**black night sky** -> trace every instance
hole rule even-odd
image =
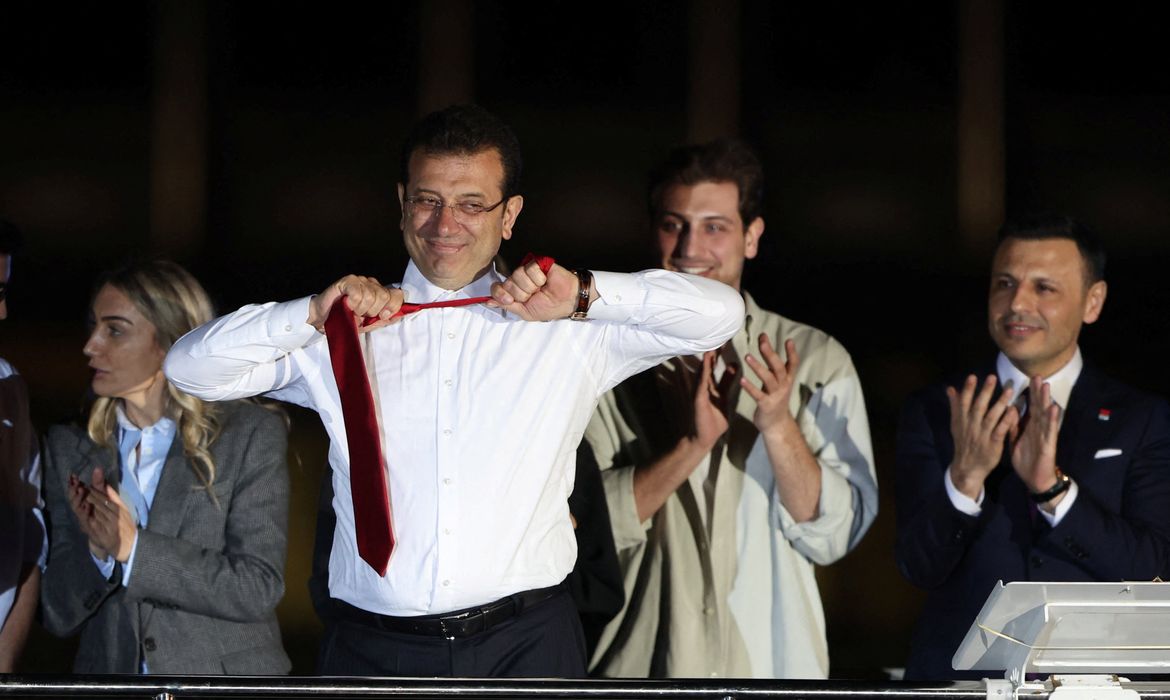
[[[738,8],[734,43],[711,49],[729,61],[735,131],[760,151],[768,178],[764,248],[744,284],[763,305],[832,333],[852,352],[866,390],[884,508],[863,544],[843,561],[820,572],[835,677],[882,678],[882,668],[901,666],[921,595],[899,576],[893,564],[893,445],[898,409],[909,391],[993,352],[985,327],[986,270],[995,227],[965,235],[959,203],[964,7],[964,2],[806,3],[761,0],[513,3],[494,0],[403,1],[376,4],[159,0],[110,3],[11,2],[0,5],[0,216],[19,224],[28,244],[14,266],[9,319],[0,324],[0,352],[27,376],[39,428],[75,415],[89,378],[81,353],[91,284],[99,271],[136,256],[169,255],[197,273],[222,309],[313,293],[349,271],[396,280],[405,264],[395,192],[399,142],[434,87],[448,82],[443,56],[463,54],[469,96],[514,125],[525,151],[524,213],[503,255],[515,262],[530,248],[597,269],[635,270],[650,265],[644,195],[646,171],[671,147],[685,142],[705,113],[728,114],[728,104],[688,100],[698,72],[691,14],[699,7]],[[1002,43],[977,41],[973,60],[1002,62],[1002,184],[992,192],[1006,213],[1041,210],[1070,213],[1096,228],[1110,252],[1110,292],[1103,319],[1082,337],[1086,357],[1128,382],[1166,395],[1169,291],[1164,278],[1170,238],[1170,63],[1158,4],[1125,2],[1081,7],[1057,2],[1003,2]],[[293,411],[294,516],[281,625],[298,673],[310,673],[319,627],[307,602],[308,555],[324,448],[314,416]],[[198,219],[177,222],[188,238],[177,241],[158,217],[158,178],[169,167],[193,178],[201,195],[187,200]],[[69,646],[38,633],[29,653],[36,671],[65,672]],[[162,132],[179,141],[178,156],[160,162]],[[419,31],[436,5],[439,31]],[[177,111],[159,111],[172,90]],[[193,149],[181,124],[196,125]]]

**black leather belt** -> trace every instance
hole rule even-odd
[[[551,587],[520,592],[488,604],[437,615],[403,617],[382,615],[361,609],[339,600],[332,601],[342,619],[386,631],[427,636],[444,637],[449,639],[466,637],[486,631],[557,595],[565,589],[562,583]]]

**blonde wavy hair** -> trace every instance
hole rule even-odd
[[[155,340],[164,353],[185,333],[211,320],[214,314],[208,295],[198,281],[182,267],[170,261],[158,260],[130,265],[105,275],[95,288],[95,294],[107,285],[121,291],[155,327]],[[220,428],[213,405],[182,392],[167,381],[165,414],[176,422],[185,453],[197,477],[213,500],[217,500],[211,487],[215,480],[216,468],[209,449],[219,434]],[[112,448],[117,424],[116,409],[121,399],[106,397],[97,397],[90,409],[87,427],[88,436],[99,445]]]

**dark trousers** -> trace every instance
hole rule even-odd
[[[448,677],[522,677],[585,678],[585,642],[576,609],[568,592],[562,591],[551,598],[486,631],[463,638],[448,639],[444,637],[392,632],[341,617],[327,623],[318,670],[319,675],[347,676]]]

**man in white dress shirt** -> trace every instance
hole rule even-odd
[[[736,291],[711,280],[661,271],[627,274],[568,270],[555,264],[544,273],[536,262],[523,265],[505,279],[491,265],[502,240],[509,239],[525,201],[519,194],[520,152],[513,131],[481,107],[453,107],[428,115],[415,126],[402,151],[401,226],[411,261],[400,284],[389,288],[369,277],[347,275],[317,295],[285,303],[248,306],[192,332],[174,346],[165,364],[168,377],[183,389],[210,401],[264,394],[316,409],[330,434],[336,525],[329,568],[329,591],[338,613],[327,631],[318,670],[329,675],[486,676],[583,676],[583,643],[575,610],[561,583],[575,564],[576,547],[566,499],[572,490],[576,447],[599,396],[626,377],[671,356],[719,347],[742,323],[743,305]],[[345,427],[327,344],[318,329],[341,295],[357,317],[368,319],[361,339],[385,456],[396,545],[384,577],[358,556]],[[393,319],[402,304],[454,300],[490,295],[489,304],[427,310]]]

